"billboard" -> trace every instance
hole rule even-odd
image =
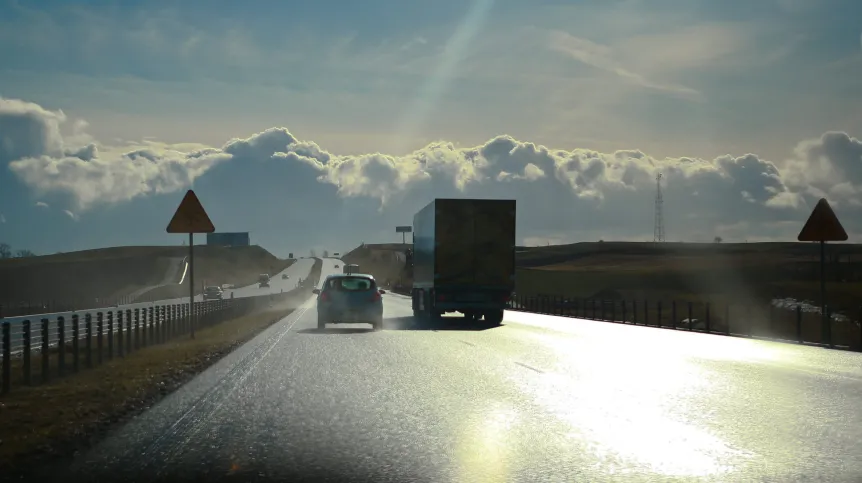
[[[412,231],[412,226],[397,226],[396,229],[396,233],[411,233]]]
[[[250,246],[250,241],[249,232],[237,232],[233,233],[207,233],[207,245],[224,246]]]

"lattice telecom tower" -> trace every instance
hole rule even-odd
[[[663,217],[663,200],[661,182],[662,174],[658,173],[656,177],[656,185],[655,210],[654,233],[654,242],[665,242],[665,233]]]

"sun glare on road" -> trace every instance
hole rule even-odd
[[[690,420],[691,408],[699,397],[713,389],[708,372],[690,361],[693,349],[700,349],[705,357],[720,355],[736,359],[771,357],[743,344],[725,354],[718,346],[722,344],[706,342],[684,349],[664,341],[673,337],[652,337],[629,329],[636,339],[624,340],[617,337],[587,335],[584,339],[562,338],[550,331],[529,334],[554,353],[546,359],[556,361],[546,374],[513,375],[515,382],[540,405],[569,425],[573,441],[587,441],[586,446],[596,457],[603,472],[624,473],[644,471],[670,477],[713,477],[726,473],[753,455],[735,448],[712,433],[699,421]],[[547,322],[531,320],[530,325],[559,329],[553,321]],[[599,328],[595,331],[627,328],[619,326],[609,329]],[[590,331],[579,326],[579,334]]]
[[[507,463],[510,451],[508,434],[517,422],[518,417],[517,412],[500,403],[496,406],[478,414],[460,434],[462,438],[457,451],[457,460],[459,467],[458,481],[471,482],[503,483],[511,480]]]

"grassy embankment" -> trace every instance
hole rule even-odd
[[[20,387],[20,381],[14,381],[14,390],[0,400],[0,471],[8,472],[25,471],[31,467],[91,445],[103,436],[106,431],[149,407],[236,348],[293,311],[305,300],[300,298],[197,331],[195,340],[181,336],[164,344],[147,347],[87,370],[32,387]],[[34,380],[40,380],[39,362],[33,361]],[[311,278],[320,276],[320,261],[312,270]],[[13,374],[20,374],[20,361],[13,366]],[[51,355],[51,367],[56,367],[56,354]]]
[[[163,283],[188,253],[188,247],[154,246],[117,247],[16,259],[0,260],[0,303],[13,307],[21,303],[34,305],[87,307],[117,301],[137,291]],[[276,273],[289,266],[292,261],[279,259],[259,246],[235,247],[195,246],[195,284],[233,284],[239,286],[254,283],[259,273]],[[159,289],[138,299],[144,301],[167,297],[186,295],[189,289],[176,285]]]

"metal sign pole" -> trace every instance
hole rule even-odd
[[[194,266],[193,233],[189,233],[189,276],[190,298],[189,306],[190,322],[190,334],[191,338],[195,338],[195,322],[194,299],[195,295],[194,284]]]
[[[822,340],[826,343],[832,346],[831,333],[831,319],[828,313],[826,297],[826,270],[825,249],[826,241],[820,241],[820,274],[821,316]]]

